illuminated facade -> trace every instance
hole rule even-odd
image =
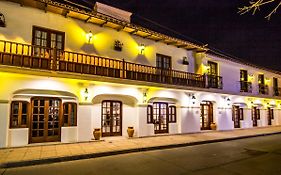
[[[164,35],[130,23],[130,17],[131,13],[101,4],[97,4],[95,11],[76,5],[71,6],[45,0],[29,1],[22,0],[17,2],[5,1],[0,1],[0,11],[3,15],[5,20],[0,28],[0,147],[21,146],[29,144],[56,141],[65,143],[69,142],[90,141],[93,137],[93,128],[101,128],[102,137],[117,136],[127,137],[127,129],[130,125],[135,128],[134,137],[164,134],[191,133],[212,129],[221,130],[230,130],[238,128],[249,128],[281,124],[281,96],[279,87],[281,75],[276,72],[240,62],[214,53],[206,47]]]

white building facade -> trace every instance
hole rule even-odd
[[[54,1],[28,1],[22,0],[17,3],[10,1],[0,1],[0,11],[3,15],[0,25],[0,147],[22,146],[34,143],[55,142],[74,142],[89,141],[93,139],[93,131],[96,127],[102,130],[102,137],[109,137],[118,136],[127,137],[127,127],[134,127],[134,136],[139,137],[166,134],[195,133],[204,130],[231,130],[239,128],[246,128],[281,125],[281,92],[279,86],[281,77],[280,73],[245,63],[214,53],[205,47],[164,35],[130,23],[130,17],[131,13],[101,4],[97,4],[93,10],[80,7],[61,4]]]

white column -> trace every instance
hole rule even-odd
[[[138,132],[137,136],[141,137],[142,136],[147,136],[154,135],[154,124],[147,124],[147,104],[139,104],[137,107],[138,124],[138,129],[137,134]]]
[[[9,105],[8,101],[0,100],[0,148],[5,147],[7,147],[8,143],[8,135],[9,119]]]
[[[101,110],[93,112],[93,104],[79,104],[77,112],[77,121],[78,137],[78,141],[88,141],[92,139],[93,137],[93,133],[92,135],[93,130],[93,126],[94,128],[98,122],[99,121],[96,121],[98,117],[98,115],[100,119],[100,115],[96,113]],[[100,126],[99,127],[100,129]]]
[[[253,123],[251,113],[251,109],[249,108],[245,108],[243,109],[244,121],[244,128],[252,128],[253,127]]]
[[[200,132],[200,107],[191,107],[181,106],[180,108],[181,114],[180,123],[181,133],[189,133]]]
[[[234,125],[232,119],[232,108],[220,108],[218,109],[217,122],[217,130],[230,130],[234,128]]]

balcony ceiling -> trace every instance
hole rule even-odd
[[[184,48],[188,50],[193,50],[199,52],[205,52],[209,50],[205,47],[179,39],[172,37],[156,32],[150,30],[146,28],[122,21],[111,17],[104,14],[98,13],[95,11],[88,8],[85,11],[85,7],[75,3],[75,6],[69,5],[55,1],[49,0],[10,0],[10,1],[18,3],[24,6],[29,6],[41,9],[46,12],[50,12],[63,15],[63,16],[77,19],[104,27],[108,27],[119,31],[121,30],[137,36],[165,43],[169,45],[173,45],[179,48]],[[81,6],[81,8],[78,7]]]

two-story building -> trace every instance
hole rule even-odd
[[[222,55],[198,44],[165,35],[131,23],[131,13],[126,11],[98,3],[92,8],[77,4],[66,4],[53,0],[8,0],[0,2],[0,139],[0,147],[19,146],[42,142],[76,142],[92,140],[94,128],[100,128],[102,132],[102,137],[117,136],[127,137],[126,129],[130,126],[134,127],[134,136],[138,137],[162,134],[192,133],[210,129],[223,130],[258,127],[281,124],[280,109],[281,109],[280,72],[273,71]]]

